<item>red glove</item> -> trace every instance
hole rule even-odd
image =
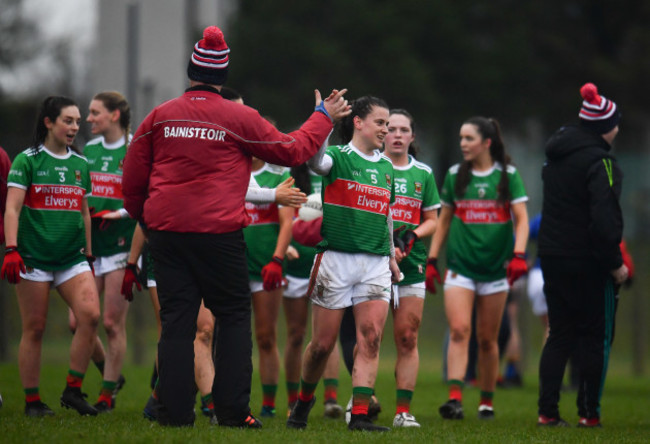
[[[94,277],[95,275],[94,262],[96,261],[96,257],[92,255],[86,255],[86,259],[90,267],[92,273]]]
[[[0,273],[0,277],[3,279],[7,279],[9,283],[16,284],[20,282],[20,272],[26,273],[26,268],[23,260],[18,251],[16,246],[8,246],[5,251],[4,261]]]
[[[415,241],[419,239],[417,235],[414,231],[409,229],[405,231],[403,237],[402,235],[402,240],[404,244],[404,249],[403,251],[405,255],[409,255],[411,251]]]
[[[437,269],[437,258],[430,258],[427,260],[426,271],[426,279],[425,283],[426,285],[426,289],[431,293],[436,294],[436,288],[434,283],[434,279],[440,285],[442,284],[441,277]]]
[[[522,276],[528,273],[528,269],[527,264],[525,258],[525,253],[514,253],[513,257],[509,263],[507,267],[506,275],[507,275],[508,284],[512,286],[514,282]]]
[[[282,285],[282,265],[283,259],[277,256],[273,256],[272,260],[266,265],[262,268],[261,273],[263,281],[263,287],[265,291],[271,291],[278,288]]]
[[[127,301],[131,302],[133,299],[133,284],[135,284],[138,290],[141,291],[142,287],[137,277],[137,268],[136,264],[131,263],[127,263],[123,280],[121,289],[121,293]]]
[[[94,206],[91,209],[91,217],[98,226],[98,228],[102,231],[106,230],[111,223],[111,220],[102,218],[103,216],[113,211],[109,210],[104,210],[97,212],[94,211]]]

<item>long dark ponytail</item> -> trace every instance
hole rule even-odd
[[[474,125],[477,131],[483,139],[491,139],[490,154],[493,160],[501,164],[502,168],[500,179],[497,189],[497,200],[502,204],[510,200],[509,181],[507,171],[507,166],[512,162],[509,156],[506,152],[502,137],[499,123],[496,119],[477,116],[467,120],[463,123]],[[465,194],[468,185],[471,179],[471,175],[472,165],[470,161],[464,161],[460,165],[457,175],[454,192],[455,191],[456,196],[461,197]]]

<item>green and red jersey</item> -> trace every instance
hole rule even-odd
[[[85,230],[81,211],[84,198],[91,194],[91,180],[86,159],[69,148],[65,155],[56,155],[41,145],[38,149],[30,148],[22,152],[15,158],[8,175],[8,187],[15,187],[25,190],[26,194],[19,218],[18,237],[18,250],[25,263],[29,267],[52,271],[66,269],[86,260],[84,250],[86,245]]]
[[[353,253],[366,253],[389,257],[392,234],[388,234],[387,217],[395,197],[393,165],[390,160],[377,151],[370,155],[363,154],[351,144],[343,146],[329,146],[326,154],[332,158],[333,166],[327,175],[323,176],[322,195],[324,217],[321,230],[324,239],[318,246],[319,251],[330,250]]]
[[[430,167],[409,156],[409,163],[405,166],[394,166],[395,200],[391,208],[394,229],[404,226],[408,229],[414,230],[422,223],[422,212],[436,210],[441,206],[438,192],[433,173]],[[411,285],[415,283],[424,282],[427,257],[426,247],[422,241],[418,239],[414,244],[410,254],[399,263],[399,267],[405,278],[397,285]]]
[[[122,167],[127,148],[123,140],[112,144],[107,144],[103,137],[99,137],[88,142],[83,151],[88,161],[92,183],[92,195],[89,199],[89,205],[97,212],[106,210],[115,211],[123,208],[122,179]],[[100,230],[93,224],[92,239],[93,255],[98,256],[107,256],[129,251],[135,225],[135,220],[127,218],[110,221],[106,229]]]
[[[243,231],[247,249],[249,279],[256,281],[262,281],[261,272],[262,268],[270,262],[276,247],[279,231],[279,220],[278,207],[277,203],[255,204],[246,201],[245,206],[251,219],[251,223]],[[288,168],[265,164],[262,168],[251,173],[261,188],[274,188],[290,177]]]
[[[513,223],[511,213],[511,204],[528,201],[522,179],[515,167],[511,165],[507,166],[510,200],[504,203],[498,201],[497,189],[501,176],[502,166],[496,162],[490,170],[483,172],[472,171],[471,179],[463,196],[456,196],[454,189],[459,168],[459,164],[453,166],[448,170],[441,192],[442,205],[453,206],[454,212],[450,226],[447,248],[447,265],[450,270],[478,281],[487,282],[498,280],[506,276],[506,266],[512,255],[514,243]]]

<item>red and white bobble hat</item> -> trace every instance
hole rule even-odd
[[[616,103],[599,94],[596,86],[592,83],[587,83],[581,87],[580,92],[583,99],[582,106],[579,114],[581,125],[587,127],[600,134],[606,134],[619,124],[621,115],[617,107]]]
[[[213,85],[223,85],[227,78],[230,50],[225,41],[223,33],[218,27],[214,26],[206,27],[203,33],[203,38],[195,44],[187,69],[188,78],[200,82]]]

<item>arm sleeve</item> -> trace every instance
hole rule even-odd
[[[275,200],[275,188],[261,188],[252,175],[251,176],[248,188],[245,199],[246,201],[251,203],[258,204],[273,203]]]
[[[623,262],[619,245],[622,239],[623,223],[622,213],[619,202],[622,180],[622,174],[615,161],[610,158],[604,158],[595,163],[589,170],[587,176],[587,185],[590,198],[590,222],[588,226],[588,230],[591,240],[593,254],[607,271],[619,268]]]
[[[240,136],[240,146],[251,154],[269,163],[286,166],[295,166],[304,163],[314,155],[322,145],[331,131],[333,126],[330,118],[320,112],[314,112],[298,130],[285,134],[279,131],[270,123],[251,108],[250,114],[247,116],[251,125],[248,126],[247,134]]]
[[[326,150],[329,143],[329,134],[327,138],[323,143],[316,154],[312,158],[308,160],[307,164],[309,168],[317,174],[321,176],[327,175],[330,172],[333,165],[333,161],[331,157],[326,154]]]
[[[292,230],[292,234],[295,241],[303,245],[314,247],[323,240],[320,232],[322,224],[322,217],[308,221],[304,221],[300,219],[296,219],[293,223]]]
[[[152,112],[142,123],[136,132],[130,145],[124,160],[123,169],[123,179],[122,186],[124,198],[124,207],[131,217],[139,221],[144,223],[143,216],[144,204],[148,193],[149,179],[152,168],[153,156],[152,143],[153,139],[151,123],[153,121]]]

